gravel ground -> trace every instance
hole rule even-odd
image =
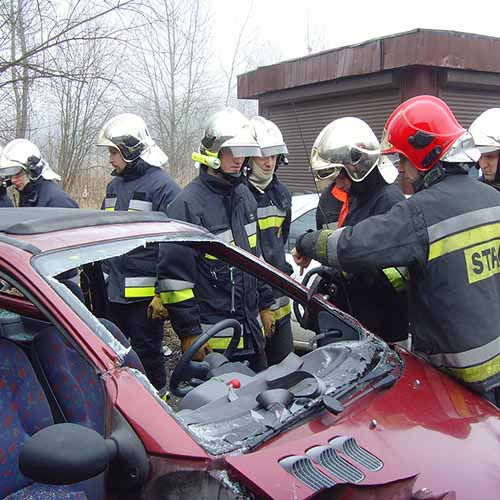
[[[170,381],[170,376],[182,354],[179,339],[172,328],[169,321],[165,321],[163,344],[164,353],[172,352],[165,356],[166,369],[167,373],[167,381]],[[179,399],[171,394],[168,403],[173,409],[177,409]]]

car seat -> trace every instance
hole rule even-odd
[[[36,377],[28,358],[21,348],[11,341],[0,337],[0,419],[2,423],[0,427],[0,462],[2,466],[0,470],[0,497],[9,500],[45,500],[49,498],[57,498],[63,500],[85,500],[87,497],[81,485],[63,486],[52,486],[39,484],[22,475],[18,467],[18,458],[24,442],[27,438],[42,428],[53,424],[53,420],[47,400],[41,386]]]

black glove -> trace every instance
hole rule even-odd
[[[299,236],[296,241],[295,246],[296,250],[303,256],[308,257],[313,257],[317,239],[320,231],[315,231],[311,229],[305,233]]]

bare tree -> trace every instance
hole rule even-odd
[[[113,80],[118,70],[118,62],[120,58],[109,55],[107,50],[110,44],[105,40],[95,39],[87,43],[83,51],[72,49],[66,52],[65,57],[61,71],[71,71],[71,67],[78,66],[83,79],[76,80],[70,79],[56,79],[53,86],[58,102],[58,120],[57,145],[54,151],[57,165],[56,169],[62,178],[62,187],[68,191],[73,191],[80,171],[87,167],[89,153],[93,152],[100,127],[108,119],[112,109],[108,97]],[[116,53],[117,48],[112,44],[111,49]]]
[[[169,171],[183,185],[192,178],[195,172],[192,166],[191,153],[199,142],[206,115],[213,104],[214,79],[210,72],[210,54],[209,50],[210,30],[209,13],[200,0],[158,0],[154,5],[157,16],[147,38],[142,43],[142,70],[136,74],[137,82],[136,91],[142,104],[142,113],[147,113],[147,123],[154,131],[160,145],[169,156]]]
[[[13,93],[15,105],[15,117],[9,134],[5,121],[1,124],[3,136],[25,137],[29,135],[30,109],[30,94],[36,81],[61,78],[83,81],[86,77],[86,70],[76,66],[62,68],[59,62],[61,54],[77,46],[81,48],[93,40],[118,39],[125,28],[120,21],[119,14],[135,7],[140,0],[93,0],[89,2],[82,0],[70,0],[66,2],[55,2],[51,0],[4,0],[0,5],[0,100]],[[114,21],[103,22],[114,16]]]

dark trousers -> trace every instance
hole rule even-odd
[[[273,365],[282,361],[286,356],[292,352],[294,348],[293,343],[293,339],[291,325],[291,315],[287,315],[276,322],[276,331],[271,338],[267,339],[266,348],[265,348],[269,365]]]
[[[162,349],[163,330],[164,322],[157,320],[151,320],[147,318],[147,308],[150,301],[142,301],[140,302],[132,302],[127,304],[115,303],[109,303],[110,320],[116,324],[130,341],[132,347],[139,357],[145,369],[146,374],[150,381],[157,389],[161,389],[166,383],[166,372]]]

